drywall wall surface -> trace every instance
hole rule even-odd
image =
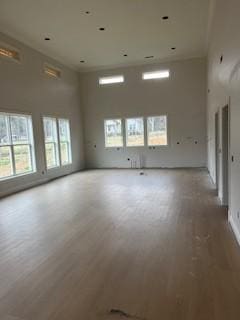
[[[214,181],[216,180],[215,167],[215,126],[214,121],[215,113],[219,112],[220,116],[219,120],[220,128],[219,151],[218,155],[219,159],[220,172],[222,171],[222,156],[221,152],[222,146],[221,118],[222,108],[229,103],[230,109],[230,143],[229,176],[230,189],[229,206],[230,220],[234,226],[235,231],[240,231],[240,199],[239,195],[240,185],[240,101],[240,46],[238,30],[240,29],[240,21],[239,17],[240,7],[240,2],[236,0],[217,0],[216,3],[209,44],[208,61],[208,109],[207,113],[208,117],[208,167],[211,175]],[[219,198],[223,198],[222,189],[222,175],[220,174],[219,179]]]
[[[206,63],[205,59],[198,58],[184,61],[124,68],[87,73],[80,76],[82,101],[84,110],[84,122],[86,163],[89,168],[128,168],[132,163],[138,167],[140,162],[146,167],[206,167]],[[119,118],[156,116],[166,114],[168,118],[168,131],[169,145],[151,149],[147,147],[115,148],[105,148],[104,137],[104,119]],[[142,81],[142,72],[170,69],[170,79]],[[101,86],[97,83],[100,76],[121,75],[125,76],[125,84]]]
[[[21,59],[20,63],[12,61],[6,58],[0,58],[0,111],[12,112],[19,113],[23,112],[32,115],[35,147],[37,172],[32,174],[6,180],[0,182],[0,196],[26,188],[48,180],[54,178],[77,171],[84,167],[84,155],[82,125],[82,118],[80,106],[79,81],[77,73],[67,68],[47,57],[4,35],[0,33],[0,43],[9,44],[20,51]],[[42,120],[42,115],[67,118],[70,120],[73,158],[72,165],[47,171],[45,166],[44,147],[44,142]],[[43,72],[43,67],[44,63],[49,63],[61,69],[62,76],[61,79],[56,79],[46,76]]]

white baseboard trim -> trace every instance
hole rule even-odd
[[[229,222],[231,226],[237,240],[239,245],[240,245],[240,232],[237,227],[232,217],[232,215],[229,215]]]

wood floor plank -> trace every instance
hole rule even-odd
[[[149,170],[140,175],[138,170],[93,170],[72,175],[33,189],[2,199],[0,205],[0,319],[15,320],[95,320],[124,318],[124,313],[133,319],[160,320],[240,320],[240,249],[228,224],[226,208],[220,207],[214,188],[206,171],[202,169]]]

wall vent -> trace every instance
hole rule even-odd
[[[60,79],[61,77],[61,70],[48,64],[44,64],[44,72],[46,75],[51,77]]]

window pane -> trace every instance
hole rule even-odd
[[[0,178],[8,177],[12,175],[13,173],[12,166],[11,151],[10,147],[5,146],[1,146],[3,147],[0,147]]]
[[[51,118],[44,118],[44,126],[45,142],[56,142],[57,140],[56,120],[57,119]]]
[[[8,127],[7,116],[3,115],[0,114],[0,145],[9,144],[10,142],[9,143]]]
[[[50,118],[46,117],[43,119],[44,127],[45,143],[46,161],[47,167],[48,169],[59,166],[59,157],[58,144],[57,127],[57,123],[55,118]]]
[[[16,174],[20,174],[30,172],[32,171],[32,167],[31,156],[30,146],[28,145],[18,145],[14,146],[14,156],[15,162]]]
[[[59,131],[60,141],[67,141],[71,140],[69,138],[69,121],[64,119],[59,119]]]
[[[115,119],[113,120],[105,120],[105,146],[108,147],[122,147],[123,145],[122,125],[122,123],[121,119]]]
[[[127,119],[126,122],[126,139],[127,145],[128,147],[135,146],[144,146],[144,127],[143,118],[137,118],[133,119]]]
[[[21,143],[23,144],[25,143],[26,145],[29,141],[28,132],[28,118],[23,116],[10,116],[10,121],[12,140],[13,144]]]
[[[59,130],[60,144],[61,160],[61,164],[64,165],[71,163],[71,146],[70,131],[70,127],[69,120],[65,119],[60,119],[58,120],[59,126]]]
[[[61,142],[60,146],[61,148],[61,159],[62,165],[68,164],[70,162],[69,153],[69,146],[68,142]]]
[[[166,145],[168,144],[167,137],[167,116],[159,116],[157,117],[150,117],[149,116],[147,126],[148,124],[148,144],[149,146]]]
[[[58,163],[56,155],[56,144],[54,143],[46,143],[45,146],[46,154],[47,168],[52,168],[58,166]]]

